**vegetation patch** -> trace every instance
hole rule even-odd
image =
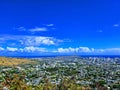
[[[0,66],[17,66],[23,64],[28,64],[32,63],[32,64],[36,62],[34,61],[33,61],[26,59],[14,58],[0,57]]]

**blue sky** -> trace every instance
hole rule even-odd
[[[120,54],[120,1],[118,0],[1,0],[0,3],[0,51],[0,55],[72,55],[80,55],[78,54],[87,55],[104,55],[108,54],[115,55]]]

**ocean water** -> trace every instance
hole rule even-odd
[[[53,55],[49,56],[7,56],[7,57],[20,58],[45,58],[49,57],[54,58],[52,57],[57,57],[60,56],[58,57],[62,56],[60,57],[68,56],[73,56],[71,55]],[[120,58],[120,55],[76,55],[79,57],[98,57],[111,58]]]

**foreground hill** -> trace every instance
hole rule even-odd
[[[27,59],[13,58],[4,57],[0,57],[0,66],[16,66],[22,64],[28,64],[33,63],[35,62]]]

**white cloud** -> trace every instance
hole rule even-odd
[[[64,53],[75,53],[84,52],[88,53],[89,52],[93,52],[95,50],[93,48],[91,49],[87,47],[82,47],[74,48],[68,47],[70,48],[57,48],[59,49],[55,52]]]
[[[54,39],[50,37],[36,37],[35,39],[38,44],[42,44],[40,43],[47,45],[54,45],[55,43],[54,44]]]
[[[113,52],[120,53],[120,48],[108,48],[103,50],[106,52]]]
[[[0,47],[0,51],[5,52],[3,51],[7,52],[5,51],[16,52],[21,52],[28,53],[26,52],[31,53],[36,53],[36,55],[40,53],[44,53],[43,54],[47,52],[48,53],[60,53],[61,55],[61,53],[65,54],[69,54],[73,53],[77,54],[81,53],[92,54],[120,54],[120,48],[111,48],[97,49],[85,47],[78,47],[74,48],[70,47],[66,48],[60,48],[48,50],[50,49],[46,48],[45,48],[37,46],[27,46],[25,47],[18,48],[16,47],[5,47],[7,48]]]
[[[7,44],[9,46],[13,43],[15,43],[17,47],[18,46],[34,46],[49,45],[56,45],[64,41],[62,40],[60,40],[53,37],[39,36],[31,36],[17,35],[0,35],[0,44]],[[9,42],[11,43],[6,43]]]
[[[33,52],[48,52],[46,48],[43,48],[31,46],[30,47],[18,48],[10,47],[6,47],[6,49],[1,47],[0,46],[0,51],[4,51],[17,52],[15,51],[22,52],[30,52],[28,53]]]
[[[0,46],[0,51],[3,51],[5,49],[1,47]]]
[[[46,52],[48,51],[44,48],[36,47],[30,46],[32,47],[26,47],[22,49],[19,50],[22,52]]]
[[[20,40],[21,44],[28,46],[34,46],[47,45],[54,45],[58,43],[60,41],[52,37],[48,37],[38,36],[27,36],[25,37],[24,38]]]
[[[106,51],[105,49],[94,49],[94,52],[97,53],[102,53]]]
[[[53,24],[47,24],[46,26],[50,27],[55,25]]]
[[[22,27],[15,28],[13,29],[20,31],[33,32],[31,33],[38,32],[48,31],[47,27],[39,27],[31,28],[27,28],[20,26]]]
[[[90,48],[86,47],[79,47],[78,50],[80,52],[92,52],[92,50]]]
[[[115,54],[113,53],[117,54],[116,53],[120,54],[120,48],[109,48],[101,49],[97,49],[85,47],[72,48],[70,47],[68,48],[59,48],[55,51],[53,52],[64,53],[92,53],[97,54],[95,53],[100,54],[108,53],[112,53]]]
[[[119,24],[114,24],[113,26],[115,27],[119,27]]]
[[[30,47],[18,48],[10,47],[6,47],[6,49],[1,47],[0,46],[0,51],[4,51],[17,52],[15,51],[22,52],[48,52],[46,48],[43,48],[31,46]]]
[[[18,48],[8,47],[7,46],[7,51],[9,51],[13,52],[18,51]]]
[[[35,27],[37,28],[28,29],[28,31],[32,32],[36,32],[47,31],[47,28],[45,27]]]
[[[55,52],[64,53],[69,53],[70,52],[69,48],[57,48],[59,49]]]

